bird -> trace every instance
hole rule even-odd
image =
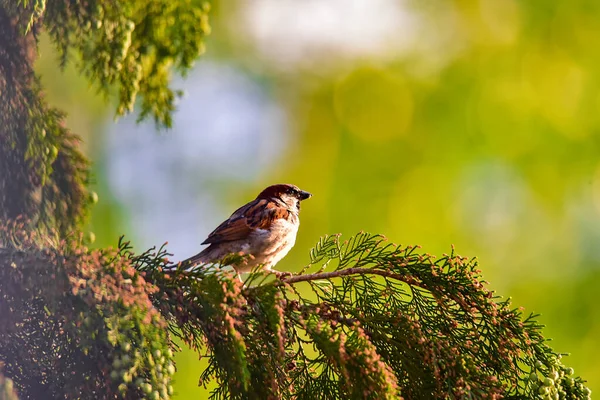
[[[265,270],[275,272],[271,268],[285,257],[294,245],[299,226],[300,203],[313,195],[291,184],[274,184],[261,191],[255,199],[239,208],[226,220],[210,233],[206,239],[200,244],[209,246],[204,250],[180,263],[188,267],[200,264],[213,264],[222,261],[228,256],[234,254],[245,256],[232,266],[238,274],[250,272],[259,265]]]

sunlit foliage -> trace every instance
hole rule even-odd
[[[311,252],[311,260],[304,273],[270,281],[263,273],[252,274],[244,285],[230,273],[210,271],[204,268],[190,270],[181,265],[170,265],[165,250],[136,256],[122,245],[137,269],[159,288],[154,303],[168,319],[173,333],[198,352],[208,351],[209,365],[202,375],[201,383],[214,378],[218,383],[212,398],[296,398],[305,399],[374,398],[532,398],[554,396],[564,399],[584,399],[590,394],[581,379],[572,375],[572,370],[562,365],[560,358],[547,344],[533,315],[527,317],[484,287],[476,262],[452,253],[437,259],[412,247],[402,247],[387,243],[383,237],[362,233],[342,243],[337,235],[323,238]],[[297,286],[308,283],[311,290],[301,292]]]

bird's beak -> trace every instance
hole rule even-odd
[[[305,200],[311,197],[312,195],[311,193],[304,191],[300,191],[300,200]]]

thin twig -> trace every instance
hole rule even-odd
[[[328,279],[351,275],[369,275],[367,274],[377,275],[405,282],[407,284],[425,288],[423,284],[410,276],[396,273],[389,271],[373,268],[354,267],[334,271],[308,274],[296,275],[289,277],[284,277],[280,279],[282,283],[292,284],[294,283]]]

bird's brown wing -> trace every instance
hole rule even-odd
[[[281,218],[287,218],[289,214],[288,210],[274,202],[266,199],[257,199],[239,208],[233,213],[230,218],[219,225],[208,237],[202,244],[211,244],[245,239],[255,229],[269,229],[274,220]]]

